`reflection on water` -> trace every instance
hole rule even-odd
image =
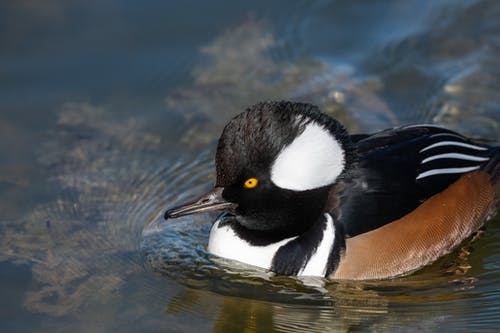
[[[487,289],[478,279],[439,274],[428,270],[417,277],[369,283],[329,283],[326,290],[321,293],[299,295],[300,286],[296,281],[294,291],[287,294],[287,287],[293,287],[293,279],[282,281],[279,289],[268,295],[269,299],[262,299],[266,286],[265,282],[253,294],[247,291],[245,297],[233,295],[241,292],[242,286],[234,289],[230,295],[214,298],[220,301],[217,305],[217,312],[213,313],[214,296],[206,293],[207,285],[203,287],[204,292],[197,289],[188,289],[174,297],[166,308],[169,313],[187,312],[204,313],[210,316],[216,315],[214,331],[220,332],[248,330],[252,332],[267,331],[300,332],[307,331],[322,332],[334,329],[345,330],[367,329],[376,331],[395,330],[399,327],[404,327],[403,331],[410,329],[433,331],[441,327],[460,328],[472,324],[463,319],[470,316],[471,310],[467,304],[459,303],[465,299],[473,300],[478,296],[468,295],[466,291],[471,291],[477,288]],[[477,328],[492,327],[499,322],[494,312],[487,312],[480,315],[478,322],[471,323]],[[289,301],[280,300],[280,293],[286,293]],[[247,281],[247,289],[252,288],[256,281]]]
[[[179,75],[165,86],[175,86],[163,94],[161,111],[121,111],[124,102],[89,102],[65,97],[46,118],[31,110],[29,123],[2,112],[0,118],[0,182],[0,259],[2,268],[18,267],[19,281],[7,274],[0,275],[2,292],[21,314],[0,330],[16,327],[17,321],[32,322],[31,330],[88,332],[134,331],[279,331],[283,332],[368,330],[381,331],[492,330],[500,325],[498,313],[500,306],[500,219],[492,220],[478,239],[469,241],[448,256],[414,274],[386,281],[350,283],[288,278],[232,265],[205,252],[212,215],[183,218],[167,223],[162,220],[163,209],[203,192],[213,184],[213,148],[223,124],[246,106],[265,99],[292,99],[313,102],[343,122],[351,131],[370,131],[407,122],[434,122],[473,135],[499,142],[500,111],[500,7],[495,2],[479,1],[450,6],[447,1],[427,4],[422,15],[413,15],[411,7],[420,8],[421,1],[409,2],[403,7],[399,2],[374,3],[366,7],[336,1],[313,4],[306,2],[294,6],[277,2],[266,3],[253,17],[236,21],[204,45],[189,78],[182,77],[184,71],[171,70]],[[65,2],[51,1],[36,20],[62,26],[73,7]],[[26,0],[15,3],[21,12],[39,13],[39,6]],[[20,158],[15,151],[34,150],[34,157]],[[14,38],[5,38],[11,55],[17,48]],[[6,95],[11,107],[23,102]],[[408,22],[406,29],[391,33],[402,22]],[[26,37],[31,31],[20,29],[17,33]],[[124,50],[115,50],[118,59]],[[166,64],[175,67],[181,60]],[[44,134],[32,134],[32,128]]]
[[[384,330],[402,327],[428,331],[433,331],[444,325],[457,328],[468,326],[479,328],[491,327],[498,324],[495,306],[489,309],[483,306],[474,316],[475,320],[471,320],[472,310],[469,303],[485,297],[498,295],[497,287],[500,279],[496,270],[496,277],[492,277],[492,271],[481,268],[482,254],[476,254],[475,246],[493,246],[496,254],[500,248],[497,241],[500,234],[497,224],[489,236],[482,235],[480,239],[471,239],[453,253],[416,274],[385,281],[359,282],[330,282],[323,280],[318,284],[294,278],[278,277],[243,266],[239,267],[220,265],[220,260],[212,260],[204,250],[209,231],[202,227],[203,232],[190,231],[180,235],[170,227],[154,230],[163,237],[152,237],[153,233],[146,235],[144,246],[150,250],[146,256],[154,270],[189,287],[171,300],[168,306],[168,312],[203,313],[206,308],[212,309],[213,305],[206,305],[215,298],[209,291],[222,295],[222,303],[217,306],[218,310],[216,318],[215,331],[222,332],[237,330],[302,332],[307,331],[322,332],[328,329],[350,330],[360,328],[375,330]],[[491,223],[498,224],[498,219]]]

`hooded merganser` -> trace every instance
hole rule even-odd
[[[166,211],[165,219],[196,213],[220,210],[224,212],[215,222],[211,229],[208,247],[210,253],[270,270],[280,275],[320,276],[336,279],[377,279],[391,277],[414,271],[448,253],[479,228],[497,212],[500,195],[500,149],[475,142],[449,130],[431,125],[417,125],[394,128],[371,135],[349,135],[340,123],[310,104],[286,102],[263,102],[252,106],[231,120],[224,129],[218,143],[216,154],[216,184],[214,189],[194,202]]]

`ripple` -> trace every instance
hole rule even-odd
[[[305,331],[318,332],[332,329],[347,330],[360,327],[382,330],[398,331],[402,327],[428,331],[440,330],[446,325],[460,329],[464,327],[477,328],[486,328],[498,322],[494,305],[500,297],[496,287],[500,283],[498,270],[486,270],[486,266],[476,262],[478,257],[493,262],[496,251],[490,252],[492,246],[497,247],[498,226],[496,220],[489,222],[493,225],[484,236],[470,244],[464,242],[463,247],[472,253],[463,258],[463,251],[459,249],[429,266],[411,275],[387,280],[358,282],[332,282],[321,279],[316,284],[293,277],[277,277],[263,271],[213,257],[206,252],[210,223],[206,224],[208,218],[201,218],[202,223],[195,222],[190,218],[179,219],[179,226],[174,222],[166,223],[161,221],[162,215],[160,211],[151,224],[153,229],[145,232],[142,248],[149,265],[154,271],[187,287],[191,296],[186,298],[176,297],[172,306],[178,311],[198,312],[200,305],[191,294],[205,295],[208,290],[224,297],[215,325],[222,331],[234,328],[228,318],[240,318],[239,323],[262,329],[272,327],[277,331],[298,332]],[[466,263],[472,265],[472,272],[456,273],[450,267]],[[476,248],[484,249],[489,255],[474,250]],[[253,322],[251,318],[258,318],[261,323]]]
[[[212,163],[211,154],[208,150],[179,156],[176,152],[159,156],[161,151],[158,138],[146,130],[138,118],[118,119],[110,117],[106,109],[85,103],[79,104],[72,103],[65,106],[60,114],[57,127],[43,144],[39,156],[40,163],[50,170],[47,185],[57,194],[27,213],[21,220],[7,222],[2,225],[1,258],[31,263],[33,276],[38,286],[26,294],[25,304],[29,309],[58,316],[77,313],[89,302],[109,302],[124,285],[128,278],[144,271],[144,264],[139,249],[142,230],[148,216],[169,202],[184,198],[190,190],[198,191],[212,180]]]

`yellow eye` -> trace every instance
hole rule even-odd
[[[244,183],[245,188],[251,189],[256,187],[258,184],[258,179],[256,178],[248,178]]]

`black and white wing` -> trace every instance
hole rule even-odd
[[[401,127],[380,132],[370,136],[362,135],[353,136],[359,157],[358,167],[346,179],[346,187],[341,208],[341,219],[349,236],[354,236],[374,229],[400,218],[413,210],[429,197],[444,190],[464,173],[476,170],[489,160],[494,148],[475,142],[447,129],[429,125],[418,125]]]
[[[452,133],[437,133],[429,136],[428,145],[419,150],[420,163],[419,172],[416,178],[417,182],[432,181],[433,177],[442,177],[449,175],[461,174],[479,169],[482,164],[490,159],[490,153],[488,147],[474,143],[462,136]]]

